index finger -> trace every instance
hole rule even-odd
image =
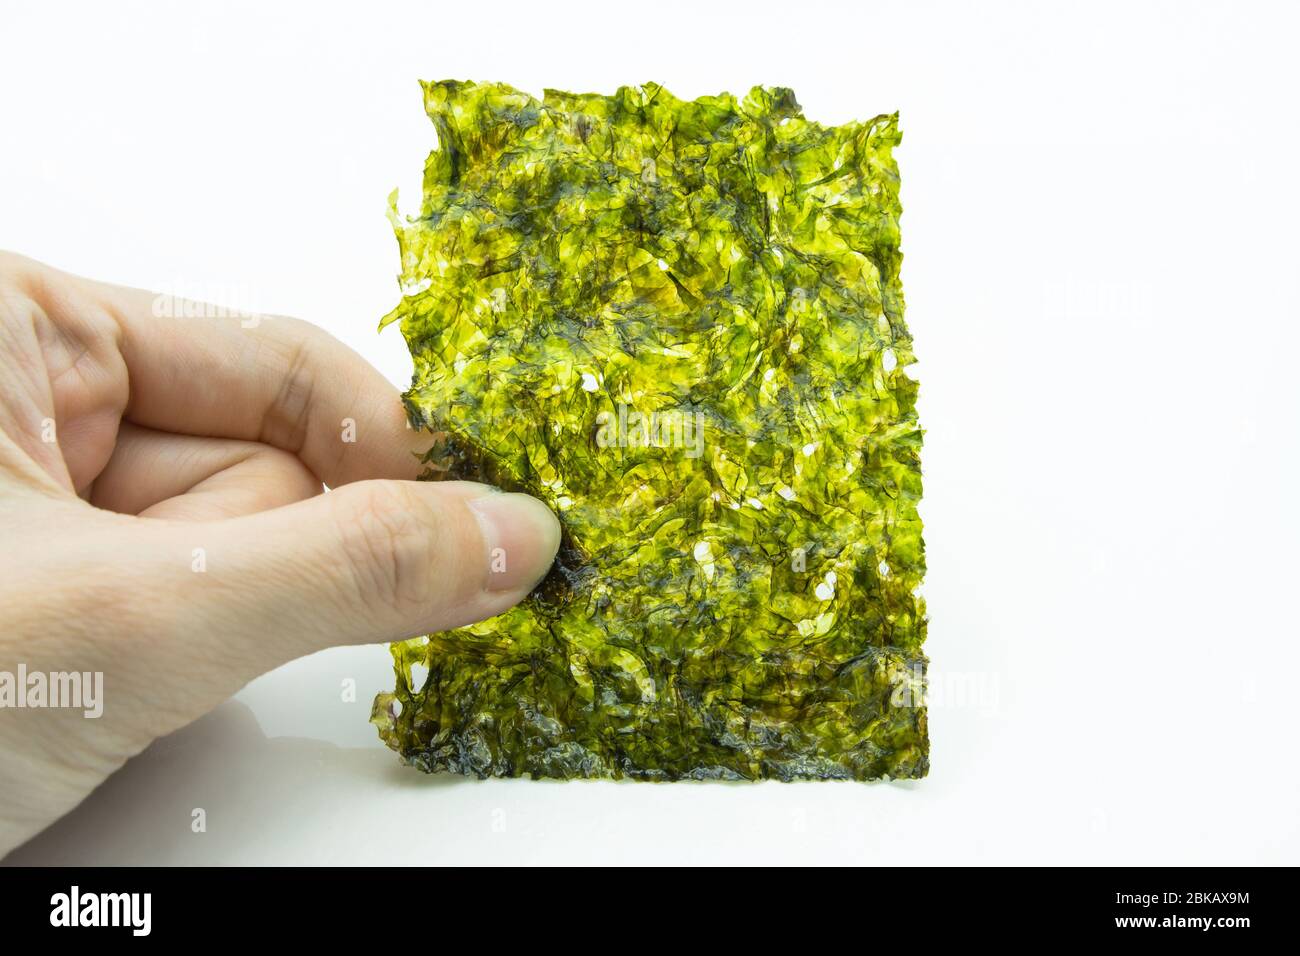
[[[143,427],[187,434],[258,441],[294,453],[329,487],[371,478],[415,478],[422,469],[418,455],[430,445],[429,438],[410,428],[397,389],[353,350],[312,324],[285,317],[208,316],[212,309],[170,309],[163,312],[199,313],[194,319],[157,315],[157,295],[144,291],[91,282],[121,329],[119,348],[130,375],[130,397],[124,417]]]

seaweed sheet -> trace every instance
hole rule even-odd
[[[920,445],[901,282],[897,114],[830,128],[805,119],[792,91],[774,87],[683,102],[653,82],[606,96],[547,91],[542,101],[504,85],[446,81],[424,84],[425,103],[440,140],[426,164],[422,212],[407,221],[389,204],[401,251],[403,299],[381,324],[400,322],[416,366],[406,401],[412,423],[438,433],[425,477],[481,479],[538,496],[559,513],[566,535],[555,570],[524,604],[482,624],[392,645],[397,688],[377,698],[372,716],[384,741],[414,767],[484,776],[752,779],[920,777],[928,770],[922,578]]]

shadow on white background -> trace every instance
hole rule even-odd
[[[232,700],[190,726],[154,744],[107,781],[73,812],[1,861],[2,865],[373,864],[626,861],[660,863],[717,859],[720,853],[745,864],[769,859],[858,855],[863,837],[889,835],[890,826],[873,825],[865,813],[869,800],[882,799],[897,813],[910,814],[906,801],[924,792],[919,783],[645,783],[602,781],[477,780],[448,774],[426,775],[405,766],[386,747],[342,747],[313,739],[265,736],[249,706]],[[589,811],[591,799],[603,803],[606,817],[595,820]],[[194,832],[195,810],[203,810],[205,831]],[[670,830],[678,840],[661,839]]]
[[[268,859],[267,848],[293,834],[316,834],[323,842],[305,856],[316,862],[327,862],[339,826],[351,832],[376,820],[358,819],[356,799],[375,786],[424,789],[463,784],[471,787],[477,782],[447,775],[427,776],[403,768],[392,753],[382,748],[342,748],[326,742],[300,738],[266,738],[249,707],[232,700],[190,726],[155,743],[97,789],[79,808],[3,860],[6,865],[142,865],[198,862],[237,863]],[[203,811],[206,832],[195,832],[195,810]]]

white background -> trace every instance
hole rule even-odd
[[[932,684],[932,773],[923,782],[872,784],[653,785],[433,779],[399,766],[367,724],[370,697],[392,685],[387,650],[369,646],[322,653],[257,680],[222,710],[138,758],[63,822],[10,857],[11,862],[463,862],[1298,863],[1296,538],[1299,159],[1295,12],[1281,3],[1084,3],[1071,12],[1042,4],[606,2],[585,7],[491,1],[410,5],[0,4],[0,244],[78,273],[317,321],[405,386],[411,366],[397,329],[376,335],[376,320],[397,301],[398,255],[383,208],[394,185],[414,209],[432,133],[416,78],[498,79],[539,95],[544,87],[600,91],[654,79],[682,98],[773,83],[793,87],[808,116],[830,124],[901,109],[905,285],[922,389]],[[190,832],[193,807],[207,810],[207,833]],[[358,681],[357,703],[339,700],[344,679]]]

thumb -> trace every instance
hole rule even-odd
[[[201,551],[203,573],[192,576],[202,640],[234,642],[241,658],[258,672],[333,645],[392,641],[462,626],[500,614],[523,599],[548,572],[560,543],[560,524],[540,501],[471,482],[359,481],[288,506],[193,528],[188,535],[211,540]]]

